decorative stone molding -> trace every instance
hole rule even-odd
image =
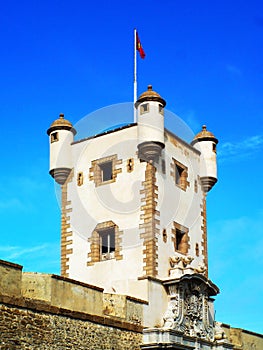
[[[201,177],[201,182],[203,191],[206,193],[210,191],[212,187],[216,184],[217,180],[215,177],[214,177],[205,176]]]
[[[123,258],[121,251],[122,237],[123,231],[120,231],[118,226],[112,221],[108,221],[101,223],[97,224],[97,225],[92,233],[91,237],[87,240],[90,242],[90,252],[88,253],[88,257],[89,261],[87,262],[87,266],[91,266],[95,264],[94,263],[102,261],[101,256],[101,249],[100,236],[99,232],[104,229],[110,228],[114,228],[115,234],[115,244],[114,259],[118,260],[122,260]]]
[[[156,168],[152,164],[146,163],[145,180],[142,184],[144,188],[139,192],[144,195],[141,199],[142,203],[141,210],[144,213],[139,216],[144,221],[139,227],[143,232],[139,235],[143,240],[143,248],[144,260],[143,258],[144,265],[143,269],[146,276],[156,276],[158,272],[158,251],[157,236],[160,232],[160,229],[158,227],[160,223],[159,218],[160,213],[157,211],[158,187],[156,184]]]
[[[72,244],[72,232],[70,224],[70,219],[68,215],[72,210],[71,205],[71,201],[68,201],[67,196],[67,190],[68,184],[72,181],[74,173],[72,169],[66,181],[61,187],[61,275],[64,277],[68,277],[68,269],[69,255],[73,253],[73,249],[68,247],[68,246]]]
[[[64,185],[68,178],[69,174],[70,174],[72,169],[62,167],[64,168],[58,168],[50,170],[49,173],[55,180],[58,184],[63,185]]]
[[[163,349],[180,350],[198,350],[202,349],[207,350],[232,350],[234,346],[225,339],[222,339],[213,341],[209,341],[205,339],[194,337],[188,336],[183,332],[172,329],[152,328],[147,328],[143,330],[143,343],[140,347],[141,350],[159,350]],[[237,349],[241,349],[240,347],[234,348]]]
[[[190,266],[192,261],[194,260],[194,258],[190,256],[173,256],[169,258],[169,261],[171,268],[169,271],[169,275],[172,277],[176,277],[176,278],[180,277],[184,274],[194,273],[194,268]]]
[[[217,340],[226,339],[226,335],[222,327],[222,323],[216,321],[214,324],[214,339]]]
[[[138,145],[138,156],[141,161],[144,161],[152,163],[158,164],[159,160],[160,155],[161,157],[162,149],[164,148],[164,144],[160,142],[152,141],[145,141],[147,142],[143,142]]]
[[[173,329],[180,332],[188,336],[204,339],[210,341],[214,341],[215,335],[214,320],[214,316],[211,311],[212,301],[211,296],[216,295],[219,291],[217,287],[204,277],[198,274],[186,275],[178,279],[171,280],[163,283],[168,289],[169,301],[167,310],[165,313],[163,318],[164,322],[163,329]]]
[[[117,158],[117,154],[114,155],[105,157],[95,160],[91,161],[92,166],[89,170],[89,179],[94,182],[96,187],[99,186],[115,182],[118,174],[122,172],[122,171],[121,167],[116,167],[122,164],[122,160]],[[107,180],[108,181],[103,181],[101,167],[99,166],[105,163],[109,163],[107,162],[112,162],[112,174],[111,179]]]
[[[207,271],[207,267],[204,265],[206,264],[200,263],[196,269],[195,267],[194,271],[197,273],[204,274],[206,275]]]

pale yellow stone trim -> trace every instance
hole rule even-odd
[[[72,181],[74,173],[73,170],[72,170],[68,177],[66,181],[61,187],[61,275],[64,277],[68,277],[68,271],[69,267],[68,265],[69,259],[69,255],[73,253],[73,249],[71,247],[69,250],[68,246],[72,244],[72,240],[71,240],[67,238],[72,237],[72,231],[68,229],[70,229],[70,218],[67,214],[71,212],[72,212],[72,208],[67,207],[71,205],[71,201],[68,201],[67,196],[67,188],[68,184]]]
[[[206,268],[205,272],[205,276],[208,277],[208,258],[207,239],[207,221],[206,202],[206,195],[204,191],[203,193],[203,203],[201,206],[202,210],[201,214],[203,221],[202,219],[202,224],[201,228],[202,232],[202,240],[201,244],[202,248],[202,253],[204,257],[204,264]]]
[[[149,276],[154,277],[158,274],[158,241],[157,236],[160,232],[158,226],[160,222],[157,218],[161,214],[156,209],[157,205],[158,193],[156,193],[158,190],[158,186],[156,186],[156,169],[151,163],[147,163],[146,167],[145,176],[145,180],[142,184],[143,188],[140,192],[143,196],[141,199],[142,204],[141,209],[142,215],[141,213],[140,217],[144,222],[138,226],[143,232],[139,235],[143,240],[143,251],[144,257],[143,261],[144,265],[143,269],[145,276]]]

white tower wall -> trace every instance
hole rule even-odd
[[[50,170],[53,170],[59,168],[70,168],[70,170],[73,166],[72,156],[71,151],[71,144],[73,141],[73,134],[71,131],[67,130],[58,130],[51,132],[51,133],[49,137],[50,141]],[[57,132],[57,136],[58,140],[52,142],[53,134]]]
[[[202,141],[198,143],[198,147],[200,148],[201,154],[200,175],[202,177],[212,177],[216,179],[217,179],[217,169],[216,152],[217,151],[213,150],[215,143],[212,141]]]
[[[150,141],[155,142],[164,143],[164,116],[160,112],[159,107],[160,109],[160,102],[151,101],[142,103],[138,106],[138,139],[139,143]],[[141,112],[140,105],[147,104],[148,104],[148,112]]]

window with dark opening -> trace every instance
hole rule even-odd
[[[178,229],[176,229],[176,244],[175,249],[179,251],[183,250],[182,249],[183,238],[185,234],[185,232]]]
[[[143,104],[140,106],[140,112],[141,114],[146,113],[149,111],[149,104],[147,103]]]
[[[114,227],[110,228],[104,229],[100,231],[99,230],[100,242],[101,256],[101,260],[105,260],[109,259],[114,258],[115,246],[115,231]]]
[[[164,114],[164,110],[163,106],[159,104],[159,113],[163,115]]]
[[[110,161],[103,163],[99,164],[99,165],[101,172],[101,181],[103,182],[107,181],[112,180],[112,161]]]
[[[175,164],[175,180],[176,184],[180,186],[181,184],[182,177],[184,170],[184,168],[183,168],[177,164]]]
[[[59,140],[58,133],[59,132],[53,132],[51,135],[51,143],[55,142]]]
[[[213,150],[216,154],[216,143],[213,143],[213,147],[212,145],[213,149]]]

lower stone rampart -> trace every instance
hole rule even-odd
[[[99,350],[103,349],[108,350],[117,349],[130,350],[139,350],[142,339],[142,335],[138,328],[121,324],[117,325],[116,320],[104,319],[97,318],[95,322],[90,321],[88,315],[73,315],[69,316],[63,315],[62,309],[58,314],[40,311],[27,308],[21,308],[4,304],[0,304],[0,332],[1,336],[0,345],[0,350],[10,350],[35,349],[44,350],[48,349],[57,350],[67,349],[90,350]],[[109,326],[111,322],[114,326]]]
[[[144,313],[150,305],[145,301],[122,295],[103,293],[103,289],[59,276],[33,273],[22,273],[22,266],[0,260],[0,350],[62,350],[66,349],[83,350],[137,350],[150,348],[159,349],[166,348],[166,344],[143,345],[143,329],[145,325],[145,318],[150,312]],[[263,350],[263,336],[259,334],[221,324],[226,336],[233,345],[233,350]]]
[[[0,260],[0,350],[43,350],[47,349],[58,350],[71,349],[82,350],[139,350],[142,342],[142,332],[143,306],[146,302],[129,297],[103,293],[103,289],[58,276],[33,273],[22,273],[22,266]]]

